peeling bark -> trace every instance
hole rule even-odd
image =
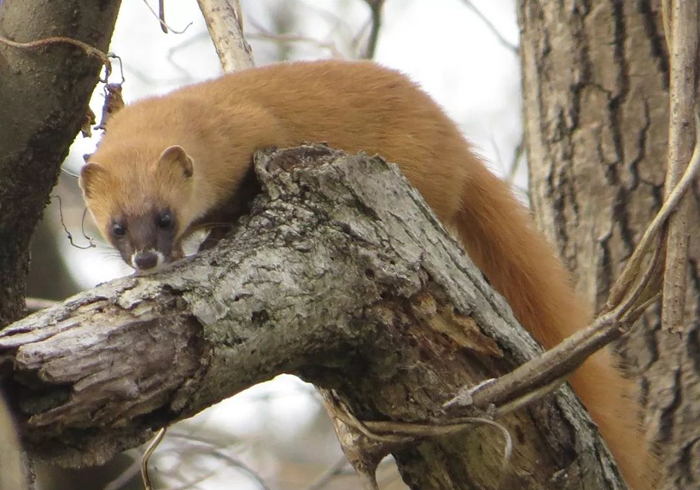
[[[0,333],[0,370],[12,395],[29,450],[48,460],[74,466],[98,463],[149,438],[153,430],[191,415],[258,382],[284,372],[296,374],[320,387],[327,397],[341,401],[360,421],[395,421],[442,425],[451,419],[441,406],[464,385],[470,386],[511,370],[540,352],[534,341],[518,326],[509,309],[394,166],[378,158],[348,157],[323,147],[303,147],[256,156],[256,168],[263,190],[230,238],[217,247],[156,273],[117,280],[75,297],[64,304],[23,319]],[[513,435],[515,450],[507,471],[502,471],[503,435],[489,426],[475,425],[457,434],[379,447],[377,451],[391,450],[406,483],[413,489],[523,489],[624,488],[610,458],[580,403],[568,389],[499,420]]]
[[[578,279],[578,289],[599,307],[661,202],[663,194],[669,118],[668,79],[669,64],[661,21],[661,8],[657,1],[538,2],[527,0],[520,3],[518,12],[522,33],[523,92],[530,173],[531,203],[539,226],[557,246]],[[660,447],[669,476],[664,481],[667,489],[696,489],[700,484],[700,460],[698,453],[700,406],[698,323],[700,308],[700,195],[696,186],[690,195],[688,289],[684,324],[676,332],[660,331],[658,308],[645,316],[619,347],[633,374],[640,376],[649,438]]]

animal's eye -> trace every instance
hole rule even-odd
[[[164,229],[170,229],[173,224],[173,217],[171,212],[167,211],[160,214],[157,219],[157,224],[159,228]]]
[[[112,232],[114,236],[118,237],[122,237],[126,235],[126,227],[119,223],[113,223],[112,226]]]

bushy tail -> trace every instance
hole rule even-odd
[[[482,164],[470,165],[470,176],[464,189],[463,204],[453,223],[469,255],[484,273],[493,286],[506,298],[520,323],[546,348],[550,348],[589,323],[591,319],[591,311],[575,294],[571,286],[568,273],[557,258],[553,248],[532,226],[532,221],[524,208],[515,198],[506,184],[488,171]],[[634,383],[624,379],[614,366],[609,352],[603,351],[591,357],[571,378],[571,384],[588,409],[615,457],[628,484],[635,490],[652,488],[649,478],[650,457],[646,442],[638,429]]]

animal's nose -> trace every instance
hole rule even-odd
[[[138,252],[133,258],[134,266],[139,270],[147,270],[155,268],[159,263],[158,256],[155,252],[151,251],[146,251],[142,252]]]

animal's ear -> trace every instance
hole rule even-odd
[[[191,177],[193,173],[194,160],[188,155],[182,147],[178,145],[167,147],[159,157],[159,166],[162,165],[170,166],[177,165],[181,168],[183,176],[187,178]]]
[[[88,163],[82,167],[80,172],[79,185],[83,192],[86,198],[94,197],[95,185],[100,179],[104,179],[107,173],[107,172],[103,167],[96,163]]]

